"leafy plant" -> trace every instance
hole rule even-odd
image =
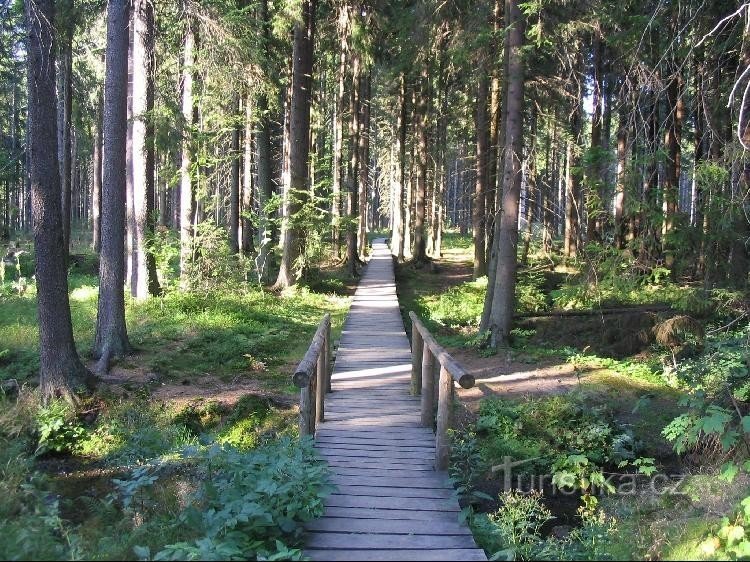
[[[85,429],[76,419],[74,410],[63,400],[53,400],[48,404],[39,408],[36,419],[38,438],[37,454],[43,454],[52,451],[59,453],[74,451],[86,433]]]

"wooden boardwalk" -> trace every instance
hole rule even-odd
[[[411,363],[410,345],[405,332],[397,301],[392,259],[386,245],[380,241],[373,244],[373,255],[360,283],[342,333],[332,377],[332,393],[327,395],[324,421],[316,432],[316,447],[329,464],[337,491],[327,499],[325,517],[309,523],[305,554],[313,560],[486,560],[484,552],[477,547],[467,526],[458,521],[459,506],[446,476],[434,470],[435,442],[432,430],[420,426],[420,400],[409,395]]]

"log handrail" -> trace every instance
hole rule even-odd
[[[327,312],[321,321],[306,353],[293,374],[293,382],[300,390],[300,405],[299,424],[300,436],[315,435],[316,425],[324,420],[324,403],[325,393],[330,392],[331,378],[331,370],[330,365],[331,351],[330,346],[331,316]]]
[[[436,453],[435,466],[437,470],[446,470],[448,466],[450,449],[448,433],[451,423],[451,410],[453,398],[454,382],[466,389],[474,387],[475,381],[474,376],[466,372],[434,338],[412,310],[409,314],[412,324],[412,363],[411,384],[412,394],[421,396],[421,421],[423,426],[432,428],[434,419],[436,438]],[[437,414],[435,414],[435,402],[437,402]]]

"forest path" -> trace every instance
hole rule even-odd
[[[454,491],[445,474],[434,471],[435,441],[433,431],[420,425],[420,400],[409,394],[411,354],[397,299],[392,258],[384,240],[374,242],[372,256],[360,282],[343,329],[332,377],[332,392],[326,396],[325,422],[319,425],[316,434],[316,448],[329,464],[337,490],[327,499],[325,516],[309,523],[305,554],[313,560],[486,560],[484,552],[477,547],[468,526],[458,520],[460,510]]]

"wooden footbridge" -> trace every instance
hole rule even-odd
[[[446,474],[449,450],[447,437],[455,382],[469,388],[474,382],[432,338],[413,313],[413,355],[404,328],[397,301],[392,258],[383,240],[374,243],[372,257],[360,282],[341,337],[332,373],[330,369],[330,318],[325,316],[303,361],[295,373],[295,383],[301,388],[300,409],[300,433],[314,435],[318,451],[328,461],[337,490],[327,499],[325,516],[308,524],[305,555],[314,560],[487,560],[483,551],[477,547],[467,526],[459,520],[459,505]]]

